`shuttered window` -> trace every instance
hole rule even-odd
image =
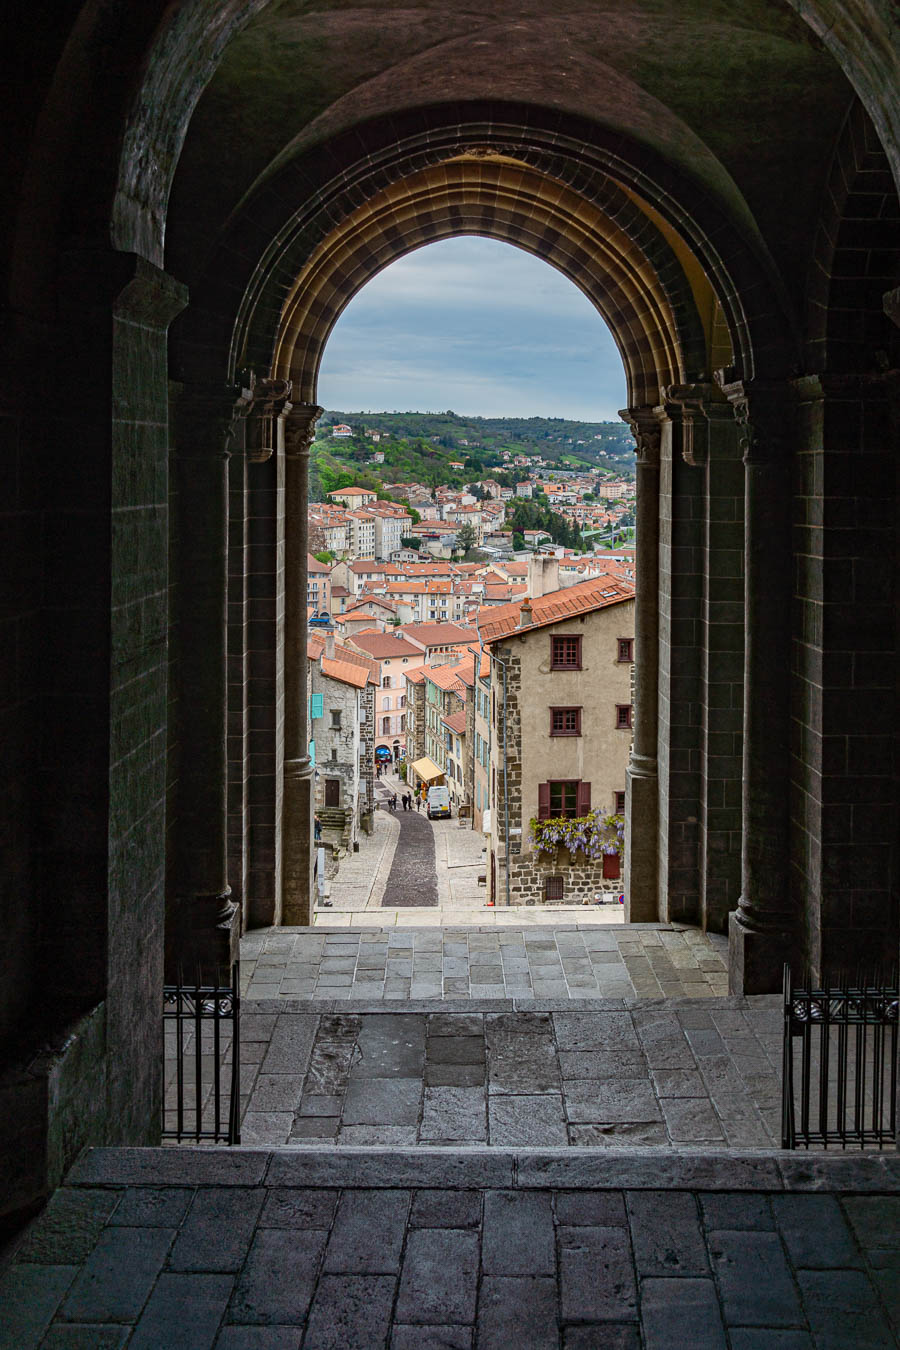
[[[556,780],[538,785],[538,818],[543,820],[551,818],[573,818],[588,814],[591,808],[591,783],[577,780]]]

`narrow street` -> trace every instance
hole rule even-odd
[[[386,809],[392,793],[396,792],[398,800],[396,811],[391,813],[399,828],[392,864],[381,903],[384,908],[438,907],[438,893],[434,831],[424,809],[403,810],[402,795],[407,789],[403,782],[395,780],[396,788],[385,779],[377,781],[376,788],[379,809]]]

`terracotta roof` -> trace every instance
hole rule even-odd
[[[331,568],[327,565],[322,563],[311,554],[307,554],[307,560],[308,572],[320,574],[322,573],[330,575]]]
[[[393,571],[393,565],[379,563],[374,560],[355,560],[348,564],[349,570],[354,573],[363,573],[384,575],[389,566]]]
[[[347,588],[337,585],[333,585],[331,589],[332,598],[333,597],[339,598],[349,596],[351,593]]]
[[[466,730],[466,714],[464,710],[459,712],[442,718],[443,724],[458,735],[464,735]]]
[[[634,584],[609,574],[603,575],[531,600],[532,616],[526,627],[520,628],[522,601],[503,606],[482,608],[479,612],[481,637],[486,644],[518,631],[529,631],[565,620],[570,617],[589,612],[634,598]]]
[[[423,667],[419,667],[411,671],[406,672],[405,679],[407,684],[413,683],[418,684],[424,681],[427,675],[427,670]]]
[[[344,661],[323,657],[321,664],[322,673],[328,677],[358,688],[364,688],[371,678],[368,672],[357,666]]]
[[[390,633],[376,633],[362,632],[354,634],[352,643],[371,657],[379,660],[396,656],[419,657],[423,655],[421,649],[408,642],[401,636],[395,636]]]
[[[470,641],[478,637],[472,628],[452,623],[419,623],[402,625],[400,631],[411,640],[425,646],[437,646]]]
[[[360,667],[369,672],[373,679],[379,679],[379,669],[377,664],[368,657],[354,650],[350,647],[336,642],[335,647],[335,659],[343,661]],[[326,645],[326,638],[323,633],[316,631],[310,631],[307,644],[308,658],[317,659],[324,652]]]
[[[425,671],[427,679],[439,688],[457,693],[459,697],[465,698],[466,681],[461,676],[461,663],[454,662],[432,667],[426,667]]]

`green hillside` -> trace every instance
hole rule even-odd
[[[601,475],[634,476],[634,441],[624,423],[596,423],[544,418],[476,418],[453,413],[362,413],[326,411],[318,424],[312,456],[310,494],[313,501],[340,487],[357,484],[377,490],[396,481],[415,482],[432,487],[442,486],[460,487],[478,477],[490,476],[509,486],[523,475],[503,462],[501,454],[539,456],[560,469],[594,470]],[[343,441],[332,438],[332,426],[343,421],[353,428],[353,436]],[[383,464],[371,463],[375,451],[385,454]],[[461,470],[449,468],[452,460],[464,464]],[[376,444],[371,433],[381,432],[381,440]]]

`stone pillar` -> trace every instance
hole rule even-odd
[[[658,776],[657,757],[658,711],[659,612],[658,604],[660,436],[665,413],[661,408],[644,407],[624,410],[619,415],[630,425],[637,445],[636,484],[636,541],[635,650],[633,708],[634,733],[626,779],[625,922],[655,922],[658,917]]]
[[[700,846],[701,788],[701,715],[702,659],[699,638],[703,614],[703,573],[702,554],[705,513],[705,466],[708,454],[709,423],[704,410],[712,388],[704,383],[668,387],[664,404],[667,420],[661,442],[660,471],[659,640],[659,788],[660,794],[659,873],[660,920],[699,923],[701,919]]]
[[[167,955],[170,974],[182,963],[189,970],[198,962],[205,971],[227,973],[236,957],[241,923],[227,880],[227,654],[228,464],[236,424],[250,410],[253,389],[214,390],[185,387],[179,398],[176,427],[177,561],[177,619],[179,631],[178,698],[180,711],[175,832],[175,879],[167,926]]]
[[[741,897],[729,925],[729,988],[735,994],[768,994],[781,990],[783,963],[796,955],[797,921],[791,901],[789,871],[791,504],[791,457],[795,411],[790,385],[752,381],[724,386],[742,433],[745,471],[745,627]]]
[[[285,706],[284,769],[281,840],[282,862],[282,924],[308,926],[312,921],[314,849],[313,845],[314,779],[309,754],[308,710],[307,625],[308,478],[309,452],[316,422],[323,410],[316,405],[298,404],[290,408],[285,420],[285,600],[284,661]]]
[[[284,490],[283,419],[289,404],[290,382],[279,380],[261,380],[256,384],[254,406],[247,425],[247,562],[246,566],[247,618],[244,646],[248,735],[246,756],[242,767],[249,809],[243,848],[247,882],[244,907],[245,926],[253,928],[281,923],[281,861],[280,834],[283,803],[284,667]]]

